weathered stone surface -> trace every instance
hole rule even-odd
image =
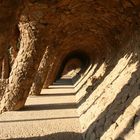
[[[20,17],[20,24],[21,44],[19,52],[15,60],[9,79],[9,85],[7,86],[5,94],[1,103],[1,111],[13,110],[17,110],[23,107],[28,96],[30,88],[33,82],[35,75],[40,77],[35,79],[37,82],[40,88],[34,87],[31,92],[39,94],[45,80],[44,87],[47,87],[55,81],[66,57],[72,52],[82,51],[89,57],[90,61],[89,67],[86,67],[84,71],[77,82],[75,88],[77,92],[76,97],[79,116],[85,140],[96,139],[106,140],[113,139],[134,139],[139,137],[138,131],[139,131],[139,112],[140,101],[139,97],[140,81],[140,42],[140,4],[139,0],[97,0],[77,0],[79,1],[71,0],[50,1],[40,0],[41,1],[28,0],[23,2],[25,6]],[[4,47],[1,46],[7,46],[10,41],[12,42],[13,28],[17,23],[18,13],[14,9],[18,8],[18,3],[16,0],[12,1],[6,1],[7,3],[1,0],[0,3],[5,4],[0,6],[0,18],[2,19],[0,24],[0,72],[1,70],[1,60],[5,51]],[[47,52],[43,66],[41,60],[47,45],[51,51]],[[63,68],[64,75],[68,71],[67,67],[69,64],[67,63]],[[4,8],[6,3],[8,10]],[[4,22],[10,20],[10,23]],[[12,34],[9,38],[8,34]],[[8,36],[7,41],[6,43],[6,37]],[[41,82],[37,81],[39,78]]]
[[[79,107],[80,120],[82,125],[83,130],[85,134],[85,139],[89,139],[92,134],[96,132],[95,139],[107,140],[112,139],[112,140],[121,139],[129,140],[139,137],[138,130],[139,126],[138,125],[138,120],[136,116],[139,114],[139,77],[136,76],[140,74],[139,67],[139,54],[140,50],[138,46],[137,39],[135,39],[135,43],[133,44],[134,50],[130,48],[130,44],[119,52],[116,58],[118,60],[116,64],[112,69],[105,77],[102,81],[100,81],[104,75],[103,75],[98,79],[97,75],[96,77],[100,82],[97,85],[93,83],[92,85],[86,84],[87,89],[90,86],[92,90],[87,90],[86,94],[90,94],[85,100]],[[84,94],[83,89],[86,89],[85,86],[79,92]],[[107,66],[105,70],[102,69],[101,73],[108,70]],[[92,75],[93,77],[100,71],[96,71],[94,75]],[[122,57],[122,51],[124,54],[124,57]],[[110,61],[110,63],[116,62]],[[108,64],[108,66],[112,64]],[[136,126],[133,124],[137,124]],[[137,131],[135,130],[137,127]],[[79,96],[79,94],[76,95]],[[139,34],[134,34],[137,35]]]

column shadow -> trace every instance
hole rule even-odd
[[[69,132],[61,132],[57,133],[51,134],[44,136],[33,137],[21,138],[12,138],[6,140],[83,140],[82,135],[81,133]]]

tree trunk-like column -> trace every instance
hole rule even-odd
[[[26,17],[22,16],[22,21],[19,26],[20,28],[21,36],[21,40],[20,49],[18,54],[16,58],[10,74],[9,81],[9,83],[6,89],[5,94],[1,102],[1,106],[0,108],[1,112],[13,110],[17,110],[21,109],[24,105],[29,93],[30,89],[31,86],[40,62],[45,50],[46,46],[46,45],[43,33],[44,29],[40,24],[36,24],[35,22],[28,21]]]
[[[54,79],[55,74],[54,73],[55,69],[54,71],[55,67],[54,68],[55,64],[56,58],[54,58],[51,65],[50,66],[49,71],[48,71],[44,81],[43,87],[41,87],[45,89],[48,88],[49,85],[53,83],[51,82],[53,82],[55,78]],[[50,78],[51,78],[51,79],[50,80]]]
[[[52,50],[48,49],[48,48],[47,46],[46,52],[44,54],[39,67],[37,72],[33,83],[30,91],[30,95],[40,95],[40,93],[43,87],[43,85],[45,81],[46,77],[48,73],[51,68],[51,67],[53,64],[53,60],[54,56]]]
[[[43,88],[48,88],[49,85],[53,84],[53,83],[55,80],[57,76],[57,74],[61,65],[62,61],[61,63],[62,60],[59,54],[58,55],[58,51],[55,55],[55,57],[54,57],[52,62],[53,62],[51,67],[50,68],[49,72],[48,73],[44,82]]]

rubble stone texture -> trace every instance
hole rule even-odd
[[[17,39],[20,39],[20,48],[13,64],[7,85],[0,81],[0,88],[1,96],[0,108],[1,112],[19,110],[23,108],[29,94],[34,95],[40,95],[41,88],[51,88],[50,84],[54,84],[53,87],[57,86],[61,87],[59,77],[64,79],[71,77],[75,74],[74,85],[70,88],[74,88],[76,102],[76,106],[79,117],[81,128],[81,134],[84,140],[140,140],[140,134],[140,77],[139,79],[140,71],[140,0],[77,0],[20,0],[6,1],[0,0],[0,77],[2,74],[3,67],[2,62],[6,52],[6,47],[15,43]],[[19,28],[19,34],[16,35],[15,26]],[[75,70],[74,65],[79,69]],[[65,83],[66,88],[69,85]],[[56,82],[57,79],[60,83]]]

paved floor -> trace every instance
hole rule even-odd
[[[69,84],[64,85],[63,81],[62,80],[57,82],[52,86],[51,85],[49,89],[42,90],[42,95],[37,97],[33,96],[28,98],[26,104],[25,108],[21,111],[6,112],[0,116],[0,139],[2,140],[6,139],[13,140],[23,139],[40,140],[44,139],[45,140],[82,140],[82,137],[80,133],[80,123],[78,117],[78,113],[76,112],[75,95],[74,97],[75,92],[73,86]]]

